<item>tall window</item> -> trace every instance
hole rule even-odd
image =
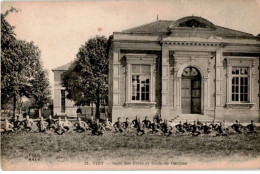
[[[132,101],[150,101],[150,86],[151,70],[151,66],[149,65],[136,64],[132,64],[132,69],[131,73],[132,79]]]
[[[61,113],[65,113],[65,90],[61,90]]]
[[[241,102],[246,102],[250,101],[248,99],[249,82],[249,75],[248,68],[243,67],[232,67],[232,101]]]

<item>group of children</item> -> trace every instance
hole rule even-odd
[[[129,122],[127,117],[125,122],[121,122],[121,118],[118,118],[118,120],[114,125],[116,133],[117,132],[123,132],[131,127],[135,128],[138,135],[142,135],[148,132],[152,133],[160,133],[164,135],[169,136],[172,134],[174,129],[172,125],[166,120],[163,121],[161,117],[159,116],[154,118],[152,122],[145,117],[145,118],[142,122],[138,116],[131,122]],[[207,122],[204,125],[199,119],[195,120],[193,124],[188,123],[188,121],[184,122],[183,124],[181,120],[176,126],[175,124],[176,132],[177,133],[181,134],[186,133],[190,134],[193,136],[197,136],[203,133],[206,134],[216,133],[216,136],[227,136],[228,134],[227,132],[229,129],[225,121],[216,124],[214,119],[209,125]],[[236,120],[236,121],[231,127],[234,132],[235,133],[239,133],[239,134],[243,133],[244,127],[240,124],[239,120]],[[258,133],[257,128],[253,120],[252,120],[250,124],[245,127],[248,133]]]
[[[101,122],[93,117],[83,122],[80,117],[77,117],[77,121],[73,124],[67,120],[66,116],[63,121],[60,116],[55,122],[51,115],[45,120],[41,117],[39,121],[36,122],[36,125],[40,133],[41,132],[52,131],[57,134],[61,135],[66,132],[72,130],[79,133],[89,131],[94,135],[103,135],[104,131],[111,131],[114,126],[115,133],[119,133],[128,132],[131,130],[135,130],[137,135],[141,136],[147,133],[159,133],[166,136],[170,136],[173,132],[174,128],[167,120],[162,120],[160,115],[153,118],[153,122],[152,123],[146,116],[144,120],[142,120],[137,116],[131,123],[128,118],[124,121],[119,117],[115,123],[113,124],[107,119]],[[179,124],[175,125],[176,133],[182,134],[185,133],[191,134],[193,136],[197,136],[203,133],[206,134],[216,133],[216,136],[227,136],[228,134],[229,127],[227,126],[225,121],[216,124],[214,120],[210,124],[206,123],[204,124],[198,119],[191,125],[187,120],[183,124],[180,120]],[[27,116],[24,120],[19,119],[19,116],[17,116],[11,120],[5,119],[5,125],[1,128],[1,132],[11,132],[20,130],[31,131],[35,122]],[[240,134],[244,132],[244,128],[237,119],[236,121],[231,127],[234,132]],[[253,119],[250,124],[245,127],[248,133],[258,133]]]
[[[212,123],[208,124],[207,121],[204,125],[200,120],[194,121],[194,124],[191,124],[187,122],[187,119],[186,121],[183,125],[181,121],[180,122],[176,127],[178,133],[183,133],[188,132],[192,134],[193,136],[197,136],[201,134],[202,133],[207,134],[216,133],[216,136],[227,136],[228,134],[229,128],[226,124],[225,120],[224,120],[218,124],[213,120]],[[234,124],[231,127],[234,133],[238,133],[239,134],[243,133],[244,129],[244,126],[241,125],[239,121],[240,120],[236,120]],[[253,120],[250,121],[252,122],[245,127],[245,128],[247,131],[247,133],[258,133],[257,128]]]
[[[6,118],[4,123],[1,127],[1,132],[5,133],[6,132],[12,132],[22,130],[27,131],[31,131],[36,124],[37,127],[39,132],[43,132],[52,131],[60,135],[70,130],[74,127],[74,131],[79,132],[84,132],[88,130],[92,130],[92,133],[96,135],[100,135],[104,132],[100,131],[103,127],[99,122],[99,120],[94,120],[93,116],[87,123],[83,121],[82,122],[80,117],[78,117],[76,123],[73,124],[65,117],[63,121],[60,116],[59,118],[58,116],[58,120],[53,119],[51,115],[45,120],[41,116],[39,121],[35,121],[35,123],[27,114],[26,118],[21,120],[21,119],[18,114],[18,116],[14,117],[13,119],[9,120]]]

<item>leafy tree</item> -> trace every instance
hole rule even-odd
[[[101,100],[107,100],[108,94],[108,66],[109,62],[108,55],[108,47],[109,43],[107,39],[103,36],[96,36],[96,37],[89,39],[85,44],[80,47],[79,51],[76,56],[76,60],[72,64],[67,71],[62,74],[62,84],[65,88],[68,93],[67,93],[66,97],[74,101],[76,106],[83,106],[89,103],[95,103],[96,107],[96,118],[100,118],[100,105]]]
[[[16,39],[14,31],[14,27],[9,24],[5,19],[5,18],[8,13],[5,13],[5,15],[1,14],[1,99],[2,107],[11,102],[12,100],[13,108],[13,116],[15,115],[16,105],[17,101],[23,97],[28,97],[34,96],[31,94],[35,94],[35,89],[36,85],[33,81],[33,79],[37,79],[39,77],[37,76],[42,70],[40,64],[40,52],[39,47],[35,46],[33,42],[29,42],[18,40]],[[45,88],[49,88],[48,84],[46,84]],[[43,91],[40,87],[38,91]],[[8,11],[12,12],[12,9]],[[42,79],[43,81],[46,79]]]
[[[12,55],[13,51],[12,48],[14,48],[16,44],[17,40],[16,40],[14,31],[14,27],[10,26],[8,22],[4,19],[4,15],[2,14],[1,14],[1,96],[2,106],[7,103],[8,103],[11,97],[10,93],[8,93],[7,88],[8,87],[6,87],[9,80],[7,76],[8,76],[8,70],[12,65],[13,61],[12,60]]]
[[[45,70],[43,70],[41,65],[39,64],[35,67],[38,67],[38,70],[35,72],[34,77],[30,82],[32,85],[30,93],[30,96],[33,100],[33,106],[39,110],[39,117],[41,117],[42,109],[46,104],[51,102],[51,92],[50,88],[49,79],[47,78],[48,74],[49,73]]]

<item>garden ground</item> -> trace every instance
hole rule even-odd
[[[88,132],[80,133],[72,132],[68,132],[62,135],[57,135],[51,132],[47,133],[26,132],[22,131],[18,132],[1,134],[1,149],[2,169],[14,170],[19,169],[44,169],[40,166],[48,166],[48,169],[57,169],[79,168],[83,169],[91,167],[101,168],[107,165],[117,168],[133,167],[142,169],[148,166],[154,169],[171,165],[171,168],[181,167],[186,168],[196,168],[193,164],[205,164],[205,168],[215,168],[215,162],[219,162],[220,165],[224,165],[232,163],[237,168],[245,168],[239,164],[246,164],[246,162],[253,161],[248,164],[255,164],[254,168],[260,168],[260,134],[234,134],[231,131],[227,137],[215,137],[215,135],[202,135],[197,137],[193,137],[187,134],[182,135],[174,134],[168,137],[157,134],[147,134],[142,136],[138,136],[133,132],[120,134],[120,133],[107,132],[102,136],[93,136]],[[73,164],[71,167],[66,164]]]

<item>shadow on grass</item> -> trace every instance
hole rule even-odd
[[[187,135],[181,135],[175,134],[169,137],[149,134],[142,136],[137,136],[133,133],[125,134],[114,134],[110,132],[106,132],[103,136],[92,136],[87,132],[82,133],[68,132],[62,135],[57,135],[52,133],[16,132],[18,133],[2,134],[1,137],[1,158],[10,161],[27,161],[36,158],[36,160],[48,162],[54,162],[98,160],[103,160],[103,161],[111,159],[128,160],[148,160],[155,161],[172,159],[195,160],[205,161],[214,160],[225,158],[236,161],[241,161],[253,158],[259,157],[260,153],[260,134],[252,134],[248,135],[244,134],[236,134],[225,137],[215,137],[212,135],[205,135],[194,137]]]

